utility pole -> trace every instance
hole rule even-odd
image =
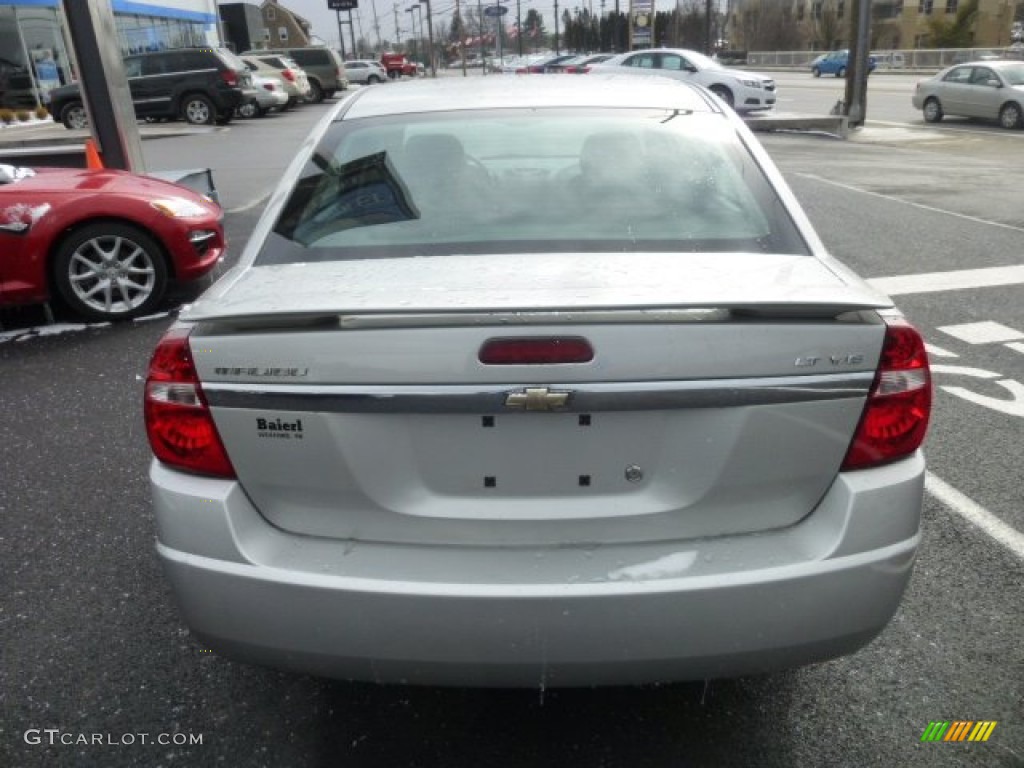
[[[428,40],[428,52],[430,63],[431,76],[436,78],[436,67],[434,53],[433,30],[431,5],[430,0],[419,0],[420,3],[425,3],[427,8]]]
[[[851,39],[855,44],[851,47],[848,65],[845,94],[844,113],[848,119],[847,126],[858,127],[863,126],[866,118],[866,105],[868,70],[868,56],[871,10],[871,0],[852,0]]]
[[[517,16],[517,23],[518,56],[523,57],[523,44],[522,39],[523,35],[521,13],[521,0],[516,0],[517,8],[516,14]]]
[[[354,27],[352,17],[352,12],[351,7],[348,11],[348,23],[350,31],[350,37],[352,53],[354,59],[358,56],[354,33]]]
[[[374,22],[374,27],[376,35],[376,44],[378,55],[382,50],[382,44],[380,34],[380,26],[375,3],[375,0],[371,0],[371,7],[373,12]]]
[[[499,61],[503,63],[502,32],[503,22],[503,17],[499,15],[495,17],[495,25],[497,40],[497,57]],[[501,7],[500,0],[494,0],[499,8]],[[484,70],[486,70],[486,61],[482,62]]]
[[[466,63],[465,40],[465,24],[461,13],[460,4],[460,0],[456,0],[456,13],[459,23],[457,31],[462,71],[464,77],[468,76]]]
[[[361,14],[357,12],[356,17],[356,21],[359,25],[360,31],[360,38],[359,36],[358,41],[361,45],[365,39],[366,40],[365,34],[362,25]],[[355,58],[364,58],[359,54],[364,52],[358,49],[355,53]]]
[[[485,59],[484,23],[482,0],[478,0],[478,21],[480,45],[480,55],[481,63],[484,63]],[[486,75],[486,66],[482,66],[482,71],[483,75]]]
[[[710,57],[713,53],[713,44],[711,38],[712,34],[711,30],[712,30],[711,20],[713,8],[713,0],[706,0],[706,4],[705,8],[706,12],[705,25],[705,54]]]
[[[339,37],[339,46],[342,58],[342,60],[346,60],[346,54],[344,38],[342,26],[343,22],[342,23],[340,10],[336,10],[336,14]]]
[[[560,55],[559,38],[559,25],[558,4],[558,0],[554,0],[555,35],[554,36],[555,40],[556,55]]]
[[[418,45],[417,43],[419,36],[417,32],[415,12],[413,7],[410,7],[405,10],[410,14],[413,37],[412,50],[412,55],[414,59],[418,54]]]
[[[584,47],[587,53],[591,51],[591,34],[594,22],[593,5],[593,0],[589,0],[588,14],[587,23],[584,30]]]
[[[613,27],[613,35],[612,52],[617,54],[620,50],[619,46],[620,38],[620,15],[619,0],[615,0],[615,21]]]
[[[397,3],[393,5],[394,20],[395,24],[396,40],[398,46],[401,47],[401,36],[399,22],[398,11],[398,7]]]

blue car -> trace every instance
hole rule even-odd
[[[849,49],[843,49],[824,53],[811,62],[811,70],[814,77],[819,77],[823,74],[831,74],[838,78],[844,78],[848,69],[849,55]],[[868,70],[869,74],[877,68],[877,62],[874,56],[868,56]]]

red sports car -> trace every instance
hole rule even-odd
[[[149,313],[159,304],[170,280],[189,282],[211,271],[225,251],[222,208],[201,195],[173,183],[112,169],[29,169],[0,164],[0,306],[48,302],[57,294],[76,314],[95,320],[122,320]]]

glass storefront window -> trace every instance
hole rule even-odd
[[[49,91],[72,80],[72,63],[68,56],[57,13],[53,8],[37,6],[5,6],[0,3],[0,108],[30,109],[47,104]],[[123,55],[174,48],[207,45],[206,24],[199,22],[131,14],[116,14],[118,42]]]
[[[16,9],[16,18],[29,59],[41,102],[45,105],[49,100],[48,95],[49,91],[70,81],[69,58],[66,51],[56,11],[52,9],[25,7]]]
[[[173,48],[206,45],[205,26],[200,23],[162,18],[123,14],[116,16],[122,54],[126,55],[163,50]]]
[[[20,35],[14,9],[0,7],[0,108],[17,109],[31,109],[38,105],[33,82],[31,69],[24,44]]]

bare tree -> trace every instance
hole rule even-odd
[[[840,12],[839,6],[842,0],[812,0],[811,7],[811,28],[813,47],[818,50],[834,50],[845,38],[845,28],[844,19]]]
[[[796,21],[795,14],[791,3],[784,0],[770,0],[770,5],[765,9],[765,13],[761,21],[756,50],[798,50],[803,48],[805,44],[805,38]]]

